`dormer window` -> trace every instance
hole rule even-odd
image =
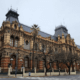
[[[28,45],[28,41],[26,41],[26,45]]]
[[[18,26],[14,25],[14,29],[16,29],[16,27]]]

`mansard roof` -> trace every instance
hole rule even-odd
[[[75,44],[77,45],[76,46],[80,49],[80,45]]]
[[[40,31],[39,30],[38,35],[41,35],[43,37],[50,37],[51,35],[51,39],[55,39],[53,40],[57,41],[57,37],[54,36],[44,32]],[[21,24],[23,26],[23,30],[28,32],[32,32],[31,31],[30,29],[32,28],[21,23],[19,23],[19,27]]]
[[[61,38],[62,36],[62,34],[63,32],[65,39],[68,33],[68,31],[66,27],[62,25],[61,25],[55,28],[55,34],[53,35],[51,35],[47,33],[40,31],[39,30],[38,36],[39,34],[43,37],[50,37],[50,35],[52,40],[53,38],[56,42],[58,40],[58,36],[59,34]],[[24,31],[31,32],[31,27],[30,27],[19,22],[18,18],[19,14],[17,13],[18,12],[12,9],[10,9],[6,15],[6,21],[9,21],[11,24],[13,21],[17,21],[19,24],[19,28],[21,24],[22,26]],[[80,46],[79,45],[75,45],[79,48],[80,50]]]

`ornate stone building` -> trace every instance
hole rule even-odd
[[[11,9],[11,11],[10,9],[6,15],[6,18],[5,22],[4,20],[0,29],[0,66],[3,72],[7,72],[8,70],[8,64],[11,63],[12,69],[16,69],[14,68],[17,67],[19,71],[20,70],[23,63],[23,67],[24,66],[26,71],[32,68],[32,54],[30,53],[33,53],[33,34],[31,28],[31,27],[25,25],[19,22],[18,18],[19,14],[15,11]],[[67,50],[71,50],[73,52],[77,52],[80,56],[80,46],[76,45],[74,41],[74,39],[72,39],[65,26],[61,25],[57,27],[56,26],[55,33],[54,35],[51,35],[41,31],[39,31],[37,36],[36,37],[35,41],[34,54],[34,66],[35,66],[37,70],[43,70],[44,68],[44,62],[41,56],[37,54],[41,54],[43,53],[38,50],[42,50],[44,44],[45,47],[43,52],[47,54],[49,50],[49,47],[53,48],[54,51],[59,51],[61,48],[66,51]],[[50,58],[50,53],[47,57],[47,63],[49,62]],[[56,68],[56,67],[55,63],[52,63],[52,66],[55,70]],[[49,64],[47,64],[47,68],[49,68]],[[13,60],[10,59],[12,58]],[[79,70],[79,65],[78,68]],[[53,52],[52,54],[54,54]]]

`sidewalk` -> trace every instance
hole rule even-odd
[[[14,78],[14,77],[6,75],[1,75],[0,73],[0,78]]]
[[[16,75],[16,77],[14,76],[15,77],[11,76],[5,75],[0,74],[0,78],[16,78],[23,77],[19,75]],[[54,77],[52,76],[34,76],[37,77]],[[80,75],[80,71],[78,71],[77,70],[76,75]],[[33,76],[24,76],[25,77],[35,77]],[[69,76],[71,75],[62,75],[64,76]],[[59,76],[59,75],[53,75],[55,76]],[[60,77],[61,76],[62,76],[61,74]]]

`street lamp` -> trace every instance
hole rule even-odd
[[[15,77],[17,72],[17,68],[18,64],[17,66],[18,59],[17,61],[17,55],[16,58],[16,62],[15,73]],[[18,52],[19,55],[19,49],[17,50]]]
[[[11,58],[10,61],[11,64],[13,60],[13,58]],[[11,65],[12,68],[12,63]]]

